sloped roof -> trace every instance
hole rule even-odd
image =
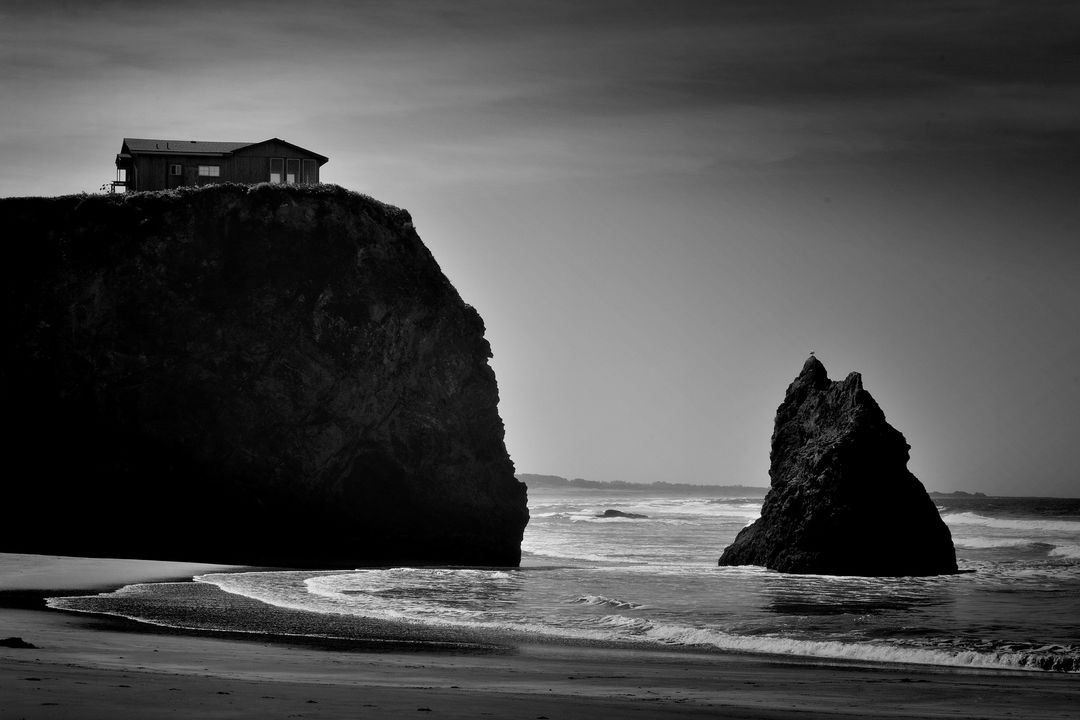
[[[121,153],[144,154],[193,155],[220,156],[229,155],[240,149],[252,147],[272,142],[277,142],[318,158],[320,166],[328,161],[327,157],[288,142],[275,138],[257,142],[231,142],[124,138]]]
[[[251,144],[245,147],[253,147],[273,142],[280,143],[296,150],[304,154],[308,154],[318,158],[320,166],[328,161],[327,157],[286,141],[282,140],[279,138],[271,138],[266,140]]]
[[[240,148],[255,144],[250,142],[229,142],[207,141],[172,140],[132,138],[124,138],[123,144],[128,152],[143,154],[213,154],[218,155],[229,154]]]

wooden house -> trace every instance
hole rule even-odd
[[[112,184],[113,190],[140,191],[158,190],[225,182],[307,184],[319,183],[320,167],[328,161],[327,157],[276,138],[255,143],[124,138],[120,152],[116,157],[117,178]]]

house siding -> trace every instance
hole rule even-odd
[[[315,160],[314,182],[319,182],[319,156],[313,153],[305,152],[284,143],[270,141],[242,148],[234,152],[232,158],[234,165],[233,172],[236,178],[235,182],[249,183],[268,182],[270,178],[270,159],[275,158],[283,158],[286,162],[290,159],[299,160],[301,167],[301,179],[304,159]]]
[[[129,178],[131,189],[142,191],[172,189],[183,186],[199,186],[221,182],[246,182],[232,179],[230,158],[197,156],[169,155],[140,155],[134,157],[134,178]],[[199,177],[198,172],[198,165],[218,165],[221,169],[220,177]],[[182,166],[181,176],[170,175],[170,165],[178,164]]]

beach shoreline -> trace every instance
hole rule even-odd
[[[19,637],[34,648],[0,648],[0,718],[316,717],[387,717],[420,712],[450,718],[612,718],[633,717],[820,718],[833,717],[1072,718],[1080,698],[1080,676],[1067,674],[819,661],[747,654],[707,653],[525,642],[459,647],[435,644],[323,640],[166,629],[122,619],[46,609],[41,598],[50,593],[100,592],[134,582],[188,579],[208,567],[137,561],[21,556],[23,572],[0,566],[0,638]]]

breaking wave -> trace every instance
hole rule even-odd
[[[687,646],[705,646],[725,650],[806,657],[947,666],[1050,671],[1074,673],[1080,671],[1080,649],[1057,646],[1018,651],[984,652],[966,649],[941,649],[869,642],[852,642],[800,639],[775,635],[738,635],[714,630],[661,624],[648,626],[631,618],[628,626],[634,628],[634,636],[660,643]]]
[[[1063,545],[1052,549],[1049,553],[1050,556],[1067,558],[1072,559],[1080,559],[1080,545]]]
[[[610,598],[602,596],[592,595],[584,595],[573,600],[573,603],[578,604],[630,609],[639,609],[645,607],[644,605],[637,603]]]

